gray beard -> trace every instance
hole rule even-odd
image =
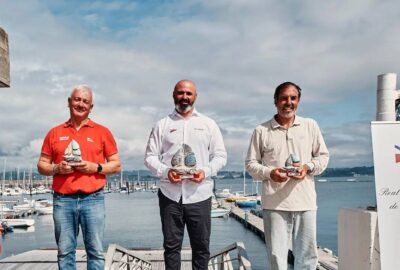
[[[189,105],[183,108],[179,105],[181,104],[177,104],[176,103],[175,108],[179,113],[186,113],[190,111],[193,107],[192,105]]]
[[[283,118],[291,118],[295,116],[297,111],[285,112],[281,112],[283,111],[279,112],[278,110],[278,115]]]

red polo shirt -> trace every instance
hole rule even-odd
[[[58,164],[64,160],[64,151],[73,138],[80,145],[81,155],[83,160],[90,161],[96,163],[104,163],[109,156],[118,153],[117,146],[112,134],[107,128],[90,120],[77,131],[71,124],[70,120],[51,129],[44,140],[41,153],[52,157],[54,163]],[[53,190],[58,193],[71,194],[78,192],[90,193],[100,189],[106,184],[106,176],[98,173],[90,174],[81,173],[77,170],[70,174],[57,174],[53,176]]]

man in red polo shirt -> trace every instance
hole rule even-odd
[[[105,127],[96,123],[89,119],[89,115],[93,107],[93,94],[89,86],[80,85],[74,87],[68,100],[68,105],[70,112],[70,119],[66,122],[51,129],[44,140],[37,168],[42,175],[53,176],[53,187],[54,193],[53,197],[54,209],[53,217],[55,226],[55,236],[58,247],[58,263],[59,269],[76,269],[75,254],[77,243],[77,237],[80,225],[87,255],[87,269],[104,269],[104,259],[102,242],[104,233],[105,217],[104,197],[103,188],[106,182],[106,175],[120,172],[121,168],[119,156],[116,143],[110,131]],[[79,144],[80,161],[72,163],[65,160],[65,151],[73,140],[75,146]]]

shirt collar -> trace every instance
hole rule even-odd
[[[282,127],[277,121],[276,122],[275,115],[272,119],[272,128],[276,129],[277,128]],[[295,118],[293,123],[291,127],[298,126],[300,125],[300,116],[299,118],[296,114],[295,117]]]
[[[174,109],[171,115],[173,117],[175,117],[183,119],[183,117]],[[192,114],[189,118],[193,117],[194,116],[198,116],[202,115],[195,109],[197,108],[194,108]]]
[[[94,123],[90,118],[89,121],[85,124],[82,126],[87,126],[92,128],[94,127]],[[71,119],[67,120],[64,124],[64,127],[72,127]]]

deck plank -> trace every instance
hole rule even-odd
[[[0,261],[0,270],[58,270],[57,261],[57,249],[40,249],[38,250],[33,250],[5,258]],[[163,270],[165,267],[162,249],[130,249],[131,252],[151,262],[152,262],[152,270]],[[181,270],[191,270],[191,248],[184,248],[181,253]],[[77,270],[86,270],[86,254],[84,250],[77,250],[76,256],[77,260]]]

